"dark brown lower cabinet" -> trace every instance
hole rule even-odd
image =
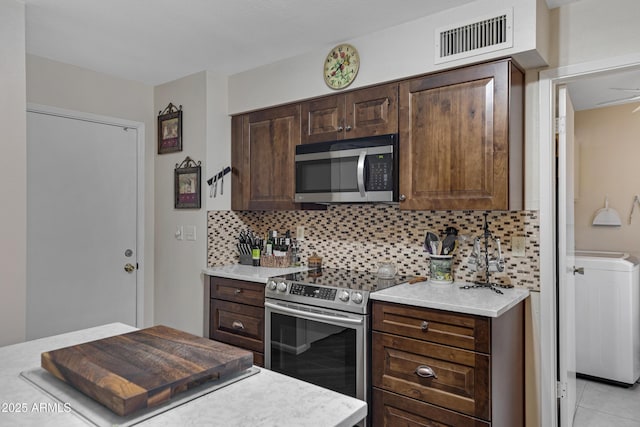
[[[210,287],[209,338],[218,341],[253,351],[254,357],[254,365],[264,367],[264,284],[224,278],[210,277]]]
[[[376,301],[373,303],[371,356],[372,378],[371,426],[478,426],[511,427],[524,425],[524,303],[519,304],[498,318],[492,318]]]

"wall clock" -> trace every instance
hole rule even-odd
[[[324,79],[327,85],[333,89],[341,89],[350,85],[353,81],[358,73],[360,61],[358,52],[351,44],[340,44],[333,48],[328,54],[324,63]]]

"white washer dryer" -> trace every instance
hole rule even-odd
[[[584,274],[575,274],[576,310],[576,371],[580,375],[597,379],[602,379],[629,386],[634,384],[640,376],[640,275],[638,258],[625,253],[614,252],[576,251],[575,267],[584,269]]]

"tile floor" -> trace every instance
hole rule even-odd
[[[640,427],[640,384],[636,383],[632,388],[626,388],[578,378],[577,383],[577,397],[578,405],[574,421],[574,427]]]

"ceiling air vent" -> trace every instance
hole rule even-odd
[[[512,47],[513,43],[512,32],[513,11],[509,9],[500,13],[480,18],[472,22],[436,29],[435,37],[436,41],[435,58],[436,64]]]

